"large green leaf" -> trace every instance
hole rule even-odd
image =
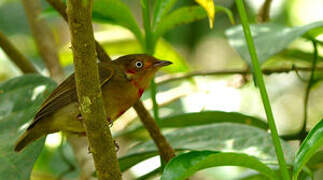
[[[276,163],[276,157],[270,134],[263,130],[255,127],[245,125],[228,123],[221,123],[215,124],[182,128],[165,135],[169,143],[177,150],[204,150],[227,151],[232,151],[242,153],[246,153],[266,162]],[[143,160],[153,156],[157,154],[157,150],[155,144],[151,141],[149,141],[144,143],[136,145],[130,150],[126,156],[120,158],[120,166],[122,166],[124,170],[129,168],[133,165],[138,163]],[[286,144],[283,140],[282,143],[287,161],[292,163],[294,153],[287,143]],[[131,158],[132,162],[126,161]],[[136,159],[132,158],[136,156]]]
[[[186,153],[182,154],[172,159],[166,166],[161,177],[161,180],[183,180],[189,177],[198,171],[204,169],[212,167],[223,166],[239,166],[249,168],[260,172],[266,176],[271,179],[279,179],[276,173],[256,158],[245,154],[239,153],[225,152],[225,153],[213,151],[193,151]]]
[[[159,127],[164,128],[175,128],[191,126],[202,125],[208,124],[228,122],[233,123],[244,124],[257,127],[266,130],[269,128],[266,122],[258,118],[251,116],[245,115],[241,113],[235,112],[213,111],[204,111],[202,112],[197,112],[181,114],[162,118],[159,122]],[[130,127],[114,135],[115,137],[119,136],[133,133],[144,129],[142,125],[139,125]]]
[[[319,149],[319,148],[323,146],[323,118],[319,123],[314,126],[314,127],[309,133],[301,145],[296,155],[294,163],[293,175],[293,179],[295,179],[296,180],[298,175],[302,170],[302,169],[304,166],[308,161]]]
[[[323,26],[323,21],[318,21],[320,22],[315,22],[304,26],[294,27],[287,27],[282,25],[274,24],[259,24],[250,26],[258,57],[260,62],[262,63],[272,56],[287,48],[289,44],[298,38],[302,36],[307,32],[313,29],[318,28]],[[245,60],[250,64],[251,60],[245,40],[243,30],[241,25],[231,28],[225,32],[229,40],[229,42],[232,47],[234,47],[244,60]]]
[[[175,10],[171,13],[166,16],[157,24],[156,25],[154,35],[154,40],[156,40],[165,33],[171,29],[179,25],[191,23],[198,20],[203,19],[207,17],[207,14],[203,8],[199,6],[191,6],[187,7],[182,7]]]
[[[44,144],[44,138],[33,143],[27,147],[22,152],[18,153],[14,152],[14,144],[17,139],[23,132],[27,126],[27,123],[32,119],[40,105],[45,98],[55,87],[55,82],[39,75],[27,75],[12,79],[0,85],[0,179],[7,179],[14,180],[29,179],[32,168]]]
[[[162,18],[170,11],[175,4],[176,4],[177,0],[156,0],[153,9],[153,26],[154,26],[159,23]]]
[[[93,20],[115,24],[120,25],[130,30],[137,38],[140,42],[143,42],[143,38],[142,33],[132,14],[130,10],[122,1],[118,0],[96,0],[94,1],[93,10]]]

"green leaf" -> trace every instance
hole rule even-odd
[[[55,82],[39,75],[27,75],[9,80],[4,83],[0,84],[0,158],[0,179],[7,179],[14,180],[29,179],[34,164],[44,144],[44,138],[31,144],[19,153],[14,152],[14,145],[19,136],[27,128],[27,124],[34,116],[42,102],[56,86]]]
[[[236,123],[249,125],[264,129],[264,130],[268,129],[268,126],[266,122],[257,118],[236,112],[211,111],[204,111],[202,112],[188,113],[167,117],[162,119],[160,125],[160,127],[181,127],[199,125],[228,122],[232,123]]]
[[[190,69],[186,61],[166,40],[160,39],[157,44],[154,56],[158,58],[172,61],[172,66],[166,67],[161,70],[170,73],[186,72]],[[100,43],[109,53],[109,55],[113,57],[118,56],[129,54],[139,53],[143,53],[140,43],[139,44],[137,40],[128,38],[128,39],[121,40],[109,42],[100,42]],[[73,57],[71,49],[67,47],[64,48],[59,51],[59,56],[61,60],[61,63],[65,66],[74,64],[73,63]]]
[[[206,18],[207,14],[202,7],[198,6],[188,6],[190,7],[185,7],[179,8],[175,10],[171,13],[163,18],[158,24],[156,24],[154,36],[154,40],[156,40],[165,33],[171,29],[179,25],[186,24],[202,19]]]
[[[318,21],[320,22],[315,22],[304,26],[294,27],[287,27],[282,25],[274,24],[259,24],[250,26],[257,53],[260,63],[262,63],[272,56],[287,48],[289,44],[298,38],[302,36],[307,32],[313,29],[323,26],[323,21]],[[246,60],[250,65],[251,61],[250,56],[248,51],[248,47],[246,44],[243,32],[241,25],[231,28],[225,32],[229,40],[230,45],[237,50],[237,51],[245,61]]]
[[[202,125],[208,124],[228,122],[233,123],[244,124],[260,128],[266,130],[268,129],[268,125],[265,121],[255,117],[242,114],[242,113],[235,112],[213,111],[204,111],[202,112],[197,112],[181,114],[162,118],[158,124],[160,128],[175,128],[191,126]],[[132,133],[137,132],[144,129],[142,125],[140,125],[128,128],[123,131],[114,135],[116,137]]]
[[[165,135],[169,143],[177,150],[202,150],[227,151],[245,153],[254,156],[263,161],[275,163],[276,161],[276,157],[270,134],[263,130],[255,127],[245,125],[228,123],[221,123],[215,124],[182,128],[171,132]],[[150,139],[150,141],[137,145],[130,149],[127,155],[121,158],[124,161],[129,158],[137,157],[135,158],[131,165],[123,164],[124,168],[127,169],[145,159],[154,156],[153,152],[157,153],[157,149],[154,143]],[[286,159],[291,163],[293,159],[294,153],[287,143],[282,141]],[[120,164],[121,167],[122,162]]]
[[[319,123],[315,125],[311,131],[309,133],[301,145],[296,155],[296,157],[294,163],[293,175],[293,179],[297,179],[297,177],[301,171],[304,166],[313,155],[322,147],[323,143],[323,118]]]
[[[122,1],[118,0],[96,0],[94,1],[93,10],[93,20],[107,23],[116,24],[124,27],[130,30],[137,38],[142,44],[143,42],[143,38],[142,33],[132,14],[130,10]]]
[[[188,72],[189,70],[189,66],[183,56],[180,55],[173,46],[163,39],[159,39],[156,45],[156,47],[154,55],[157,58],[172,61],[173,64],[171,66],[167,66],[162,69],[166,71],[167,72],[171,73]]]
[[[153,8],[153,27],[160,22],[160,21],[172,8],[175,4],[176,4],[177,0],[156,0],[156,1]]]
[[[204,169],[212,167],[223,166],[239,166],[249,168],[260,172],[266,176],[271,179],[279,179],[275,172],[267,166],[254,157],[246,155],[247,154],[229,152],[225,153],[213,151],[194,151],[182,154],[172,159],[166,166],[161,177],[161,180],[183,180],[189,177],[198,171]]]

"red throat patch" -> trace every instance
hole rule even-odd
[[[143,88],[139,88],[138,93],[139,99],[141,97],[144,91],[144,89]]]
[[[125,110],[121,111],[117,114],[117,118],[121,116],[125,111],[123,111]]]

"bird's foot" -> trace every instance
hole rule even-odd
[[[113,120],[112,122],[111,118],[108,117],[107,120],[110,128],[111,127],[113,126]]]
[[[116,152],[118,152],[120,148],[120,147],[118,143],[117,144],[116,140],[113,140],[114,146],[115,144]]]

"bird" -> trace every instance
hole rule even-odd
[[[98,66],[101,90],[104,103],[104,108],[108,117],[107,118],[107,123],[110,124],[114,121],[132,106],[135,102],[139,100],[143,93],[149,86],[150,82],[158,70],[162,67],[172,64],[172,62],[158,59],[152,56],[144,54],[133,54],[120,57],[113,61],[105,62],[99,62]],[[75,78],[74,73],[69,76],[61,83],[57,87],[44,101],[30,124],[23,134],[18,139],[15,145],[14,150],[18,152],[22,151],[26,146],[43,136],[60,131],[74,133],[85,133],[85,130],[83,126],[82,117],[79,108],[79,104],[77,96]]]

